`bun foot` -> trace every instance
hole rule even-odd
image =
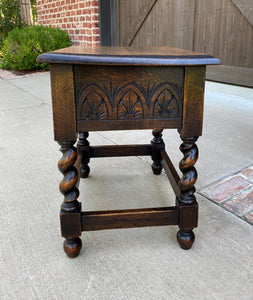
[[[90,171],[90,167],[87,165],[81,165],[80,172],[80,177],[83,178],[87,178],[89,175]]]
[[[68,257],[73,258],[77,257],[79,254],[82,247],[82,242],[80,238],[78,236],[77,238],[69,239],[65,239],[64,243],[63,244],[63,248]]]
[[[179,244],[182,249],[187,250],[191,248],[194,242],[195,238],[195,236],[192,230],[179,230],[177,234],[177,239]]]
[[[162,170],[162,166],[160,164],[156,164],[154,161],[151,167],[154,174],[155,175],[160,175]]]

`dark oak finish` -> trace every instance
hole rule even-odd
[[[180,180],[179,176],[177,172],[168,155],[165,150],[161,150],[161,164],[164,169],[167,176],[170,182],[176,196],[178,197],[180,196],[180,192],[179,187],[178,185]]]
[[[125,210],[100,211],[90,212],[83,212],[81,216],[82,222],[82,230],[84,231],[99,230],[127,228],[144,227],[157,226],[174,225],[178,225],[178,212],[177,207],[164,207],[160,208],[137,209]]]
[[[154,137],[151,142],[151,157],[153,161],[152,166],[152,170],[155,175],[159,175],[160,174],[162,170],[161,159],[161,150],[164,150],[165,146],[164,142],[162,138],[162,129],[156,129],[152,131],[152,133]]]
[[[79,255],[82,245],[79,237],[82,231],[153,226],[178,225],[177,239],[182,249],[190,249],[194,241],[193,229],[197,227],[198,215],[198,205],[194,194],[195,190],[194,185],[197,179],[197,172],[194,166],[198,157],[198,150],[195,143],[202,131],[205,72],[207,64],[216,64],[220,61],[208,55],[169,47],[150,48],[146,49],[108,47],[92,48],[86,48],[73,46],[68,48],[41,55],[37,61],[50,62],[55,140],[61,145],[60,151],[63,155],[59,162],[58,166],[64,177],[60,184],[60,190],[64,197],[60,213],[62,237],[65,237],[64,250],[69,257],[75,257]],[[154,175],[158,175],[164,170],[173,188],[176,198],[176,205],[171,207],[85,212],[81,212],[81,205],[78,200],[79,194],[78,186],[81,178],[88,177],[90,170],[89,163],[92,158],[126,156],[144,156],[149,154],[153,160],[152,169]],[[150,144],[134,145],[91,146],[88,140],[88,131],[103,130],[131,130],[133,129],[152,129],[153,138]],[[165,144],[162,138],[162,131],[167,128],[177,128],[183,142],[180,147],[183,157],[179,164],[182,175],[180,179],[165,149]],[[79,132],[79,137],[76,150],[74,146]]]
[[[75,103],[74,86],[73,69],[71,65],[57,64],[51,64],[50,67],[51,87],[52,97],[53,114],[54,126],[54,136],[56,141],[75,141],[77,129],[76,128],[76,112]]]
[[[170,127],[177,128],[181,126],[182,118],[184,75],[184,71],[183,67],[172,67],[169,69],[165,67],[155,67],[142,66],[136,67],[124,66],[82,66],[78,65],[74,66],[77,115],[77,131],[109,130],[149,128],[152,129],[156,126]]]
[[[66,63],[71,64],[114,65],[158,65],[160,66],[165,65],[176,66],[220,64],[219,59],[215,58],[210,55],[176,48],[168,47],[104,47],[86,48],[78,46],[73,46],[40,55],[37,61],[44,63]]]
[[[183,153],[184,157],[179,163],[179,167],[183,174],[183,175],[178,184],[181,193],[178,198],[179,214],[179,225],[178,223],[180,229],[177,234],[177,238],[180,245],[184,250],[190,249],[195,239],[192,229],[197,226],[198,214],[198,207],[194,193],[195,193],[195,189],[194,185],[197,179],[197,172],[194,166],[198,158],[198,149],[195,143],[198,137],[187,138],[183,138],[181,135],[183,142],[180,147],[180,151]]]
[[[196,66],[194,67],[185,67],[184,91],[183,112],[183,118],[181,136],[184,137],[197,137],[202,135],[203,108],[204,102],[204,90],[205,82],[206,66]]]
[[[79,134],[79,140],[77,145],[78,151],[79,152],[80,152],[80,148],[83,147],[81,164],[80,171],[80,176],[81,178],[85,178],[89,176],[90,170],[90,166],[89,168],[88,164],[90,161],[90,153],[89,149],[90,149],[89,145],[90,145],[88,140],[87,139],[89,135],[89,133],[87,132],[83,132]]]
[[[147,156],[151,155],[151,145],[147,144],[148,145],[122,145],[102,146],[90,146],[89,149],[89,156],[90,158],[101,157],[109,157],[130,156]],[[78,150],[83,156],[83,151],[87,151],[87,148],[80,146],[79,145]]]
[[[64,196],[64,201],[61,206],[61,211],[60,216],[61,224],[62,236],[66,238],[64,242],[64,249],[67,255],[72,258],[78,256],[82,245],[81,241],[79,237],[81,234],[81,227],[80,216],[81,206],[77,199],[78,199],[79,195],[79,191],[76,186],[78,183],[78,172],[75,166],[77,159],[77,149],[73,146],[74,142],[58,142],[61,146],[60,150],[63,154],[62,158],[58,161],[58,167],[61,172],[64,176],[63,180],[60,183],[59,188],[61,192]]]
[[[123,130],[127,130],[146,129],[150,129],[159,127],[168,128],[181,128],[181,126],[182,120],[178,118],[173,118],[175,119],[166,119],[154,120],[156,119],[133,120],[127,121],[129,120],[121,120],[99,121],[88,121],[88,122],[83,120],[79,121],[77,121],[77,127],[80,132],[87,130],[92,131],[100,131]]]
[[[196,139],[198,138],[183,138],[183,142],[180,147],[180,151],[182,152],[184,156],[182,160],[180,161],[179,166],[180,170],[182,171],[183,175],[178,184],[179,188],[181,192],[179,199],[180,202],[184,204],[190,204],[194,203],[196,199],[194,195],[195,189],[194,185],[197,179],[197,172],[194,166],[198,158],[198,149],[195,143]]]

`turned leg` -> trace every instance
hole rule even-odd
[[[77,149],[73,146],[75,142],[58,142],[61,146],[60,150],[63,154],[62,158],[58,161],[58,167],[64,177],[60,183],[59,188],[61,192],[64,196],[64,201],[61,206],[61,223],[62,235],[66,238],[63,245],[64,250],[69,257],[73,258],[78,256],[80,252],[82,245],[81,239],[79,237],[81,234],[81,226],[78,226],[78,221],[80,220],[80,216],[81,208],[80,204],[77,200],[79,195],[79,191],[76,185],[78,181],[78,172],[74,165],[77,159]],[[71,227],[71,223],[73,223],[76,225]]]
[[[163,141],[162,137],[162,133],[163,129],[154,129],[152,132],[152,133],[154,137],[151,142],[152,151],[152,155],[151,156],[153,161],[152,166],[152,170],[155,175],[159,175],[160,174],[162,170],[161,159],[160,150],[164,149],[165,147],[164,141]]]
[[[86,151],[82,151],[82,158],[80,170],[80,176],[81,178],[85,178],[89,176],[90,171],[90,167],[88,165],[89,161],[90,163],[89,148],[89,142],[87,139],[89,135],[89,133],[87,132],[81,132],[83,133],[79,133],[79,140],[77,146],[86,146],[87,148],[87,150]]]
[[[184,156],[180,162],[179,167],[183,175],[179,182],[180,195],[177,200],[177,203],[179,207],[179,227],[180,229],[177,234],[177,239],[181,248],[186,249],[184,250],[190,249],[194,241],[195,237],[193,232],[193,228],[197,227],[198,213],[198,207],[194,193],[195,193],[195,189],[194,185],[197,179],[197,172],[194,166],[198,158],[198,149],[195,143],[197,139],[193,137],[191,138],[182,138],[183,143],[181,144],[180,149]]]

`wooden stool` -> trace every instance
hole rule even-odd
[[[58,164],[59,170],[63,173],[64,177],[60,184],[60,190],[64,197],[60,215],[62,236],[65,237],[64,250],[69,257],[78,257],[82,244],[80,238],[82,231],[152,226],[179,225],[179,230],[176,238],[183,249],[190,249],[194,241],[193,228],[197,227],[198,215],[198,205],[194,195],[195,189],[194,185],[197,179],[197,173],[194,167],[198,157],[198,150],[195,143],[202,131],[205,73],[207,64],[220,64],[219,60],[208,55],[168,47],[144,48],[111,47],[89,48],[77,46],[67,48],[44,54],[39,56],[38,62],[50,63],[54,127],[54,133],[55,139],[61,146],[60,150],[63,155]],[[170,207],[105,211],[81,212],[81,205],[78,200],[79,194],[78,186],[80,177],[84,178],[88,176],[90,170],[89,166],[90,158],[101,157],[136,156],[150,155],[153,161],[152,168],[154,174],[158,175],[164,169],[176,195],[176,206]],[[137,145],[90,146],[87,139],[89,131],[123,130],[132,129],[154,129],[151,144]],[[165,150],[161,131],[166,128],[177,128],[183,143],[179,146],[184,158],[178,163],[183,175],[180,179]],[[74,146],[79,132],[79,139],[76,149]]]

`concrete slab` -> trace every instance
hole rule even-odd
[[[253,288],[252,280],[253,270],[252,250],[253,246],[253,233],[252,226],[202,197],[198,196],[200,207],[199,228],[195,229],[196,240],[192,250],[185,251],[179,248],[176,239],[177,226],[91,232],[83,233],[83,248],[80,256],[72,260],[67,258],[62,249],[59,224],[59,209],[62,198],[57,188],[62,176],[57,169],[57,162],[61,155],[58,150],[59,146],[53,141],[51,107],[35,99],[36,106],[30,107],[28,102],[19,107],[19,99],[27,101],[27,93],[18,88],[23,84],[19,83],[10,91],[4,89],[4,101],[11,97],[13,106],[1,111],[0,126],[1,143],[0,148],[0,183],[1,206],[0,215],[2,228],[0,238],[0,273],[2,274],[0,284],[0,294],[2,300],[43,299],[92,299],[96,300],[121,299],[239,299],[252,300]],[[122,208],[170,205],[174,200],[165,175],[154,176],[150,170],[150,165],[141,159],[134,157],[114,159],[94,159],[91,163],[91,178],[81,180],[80,188],[83,210],[110,208]],[[220,107],[228,109],[228,116],[234,116],[239,109],[240,115],[225,131],[238,142],[226,140],[219,131],[224,123],[220,112],[212,105],[219,104],[218,100],[211,102],[210,108],[206,112],[211,114],[208,131],[214,135],[200,146],[202,152],[198,167],[201,173],[200,177],[201,185],[209,183],[217,177],[219,172],[223,174],[245,163],[252,158],[252,153],[248,150],[249,142],[244,142],[251,130],[246,128],[246,122],[249,111],[240,108],[236,100],[231,114],[228,98]],[[91,133],[89,140],[94,145],[120,143],[149,142],[151,133],[147,131],[138,131],[131,133]],[[178,160],[182,157],[175,144],[180,142],[177,132],[167,130],[165,136],[167,147],[172,149],[173,159]],[[226,156],[232,157],[240,152],[240,145],[247,148],[241,151],[240,158],[229,160]],[[241,138],[234,134],[237,119]],[[251,110],[251,104],[245,99],[247,107]],[[221,166],[216,170],[218,163],[222,158]],[[226,153],[230,146],[231,154]]]
[[[14,85],[20,89],[33,96],[34,97],[38,98],[44,102],[48,103],[49,105],[51,102],[51,97],[50,80],[50,76],[49,72],[41,72],[36,75],[26,76],[22,77],[24,78],[19,78],[8,80],[8,82]]]
[[[41,99],[32,95],[21,89],[13,85],[10,80],[0,80],[0,110],[1,112],[6,111],[12,109],[17,109],[27,107],[31,107],[39,105],[42,103]]]

